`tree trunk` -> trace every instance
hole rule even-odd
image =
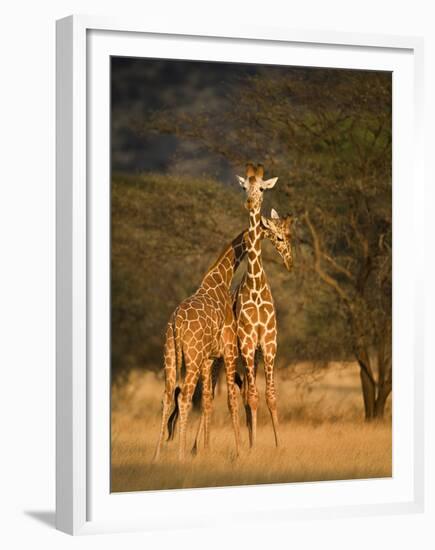
[[[385,390],[381,388],[378,394],[375,404],[374,414],[375,418],[380,420],[383,418],[384,414],[385,405],[387,397]]]
[[[375,408],[375,417],[379,419],[383,419],[385,406],[388,397],[392,390],[391,375],[386,382],[379,385],[378,394],[376,399]]]
[[[361,367],[360,374],[364,404],[365,412],[365,417],[366,421],[371,421],[375,417],[376,403],[376,397],[375,386],[366,369]]]

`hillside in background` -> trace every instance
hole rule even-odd
[[[196,290],[209,266],[215,261],[221,250],[248,225],[248,212],[243,208],[244,196],[242,191],[235,183],[226,185],[213,180],[185,178],[165,175],[145,174],[136,176],[117,174],[112,178],[112,233],[111,284],[112,372],[114,378],[135,368],[154,370],[161,370],[165,326],[171,313],[180,302]],[[309,271],[303,269],[299,247],[295,247],[295,264],[292,273],[287,272],[274,248],[267,241],[263,246],[264,265],[276,303],[279,333],[277,367],[283,368],[294,362],[308,360],[325,361],[333,359],[341,360],[349,357],[345,329],[334,294]],[[292,209],[281,194],[265,193],[264,211],[269,212],[272,205],[283,215]],[[245,268],[243,263],[235,277],[236,284]]]

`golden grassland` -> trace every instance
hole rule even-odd
[[[370,424],[364,423],[358,366],[352,363],[331,363],[321,369],[318,365],[300,364],[276,372],[282,446],[275,449],[272,427],[264,396],[264,383],[261,366],[258,373],[258,385],[261,396],[258,417],[257,449],[249,451],[242,403],[240,399],[240,415],[242,438],[242,453],[236,460],[233,434],[226,402],[226,389],[223,381],[215,397],[211,431],[211,448],[206,454],[203,448],[197,456],[189,456],[182,465],[177,458],[178,440],[165,444],[160,461],[156,464],[151,463],[160,424],[161,400],[164,384],[163,379],[151,372],[131,371],[127,382],[112,387],[112,458],[111,484],[113,492],[255,484],[390,477],[392,472],[391,400],[387,404],[385,420]],[[199,418],[198,413],[193,412],[189,418],[188,447],[192,445]]]

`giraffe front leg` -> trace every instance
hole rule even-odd
[[[266,389],[266,401],[268,406],[272,421],[275,439],[276,447],[280,446],[280,441],[278,429],[278,425],[277,402],[275,386],[274,381],[274,365],[275,353],[266,353],[264,356],[265,371]]]
[[[255,350],[251,349],[244,349],[242,352],[246,378],[245,399],[245,407],[246,411],[250,443],[250,447],[253,448],[256,446],[257,418],[258,400],[259,402],[258,391],[256,386],[255,371]]]

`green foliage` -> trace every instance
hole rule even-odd
[[[311,318],[305,335],[314,333],[323,313],[332,320],[332,326],[344,322],[346,327],[341,338],[346,349],[352,349],[366,377],[367,389],[365,396],[367,417],[375,416],[373,396],[378,395],[380,406],[392,388],[391,337],[392,241],[392,82],[391,73],[386,72],[293,68],[276,68],[264,68],[243,80],[227,94],[225,106],[217,110],[212,107],[192,113],[159,112],[146,124],[158,132],[176,135],[183,139],[191,139],[238,167],[251,160],[264,162],[270,176],[280,176],[274,197],[278,204],[289,204],[300,216],[300,223],[295,232],[299,246],[299,259],[305,270],[302,296],[316,296],[316,319]],[[331,308],[331,300],[321,294],[312,277],[313,272],[334,293],[338,310]]]

